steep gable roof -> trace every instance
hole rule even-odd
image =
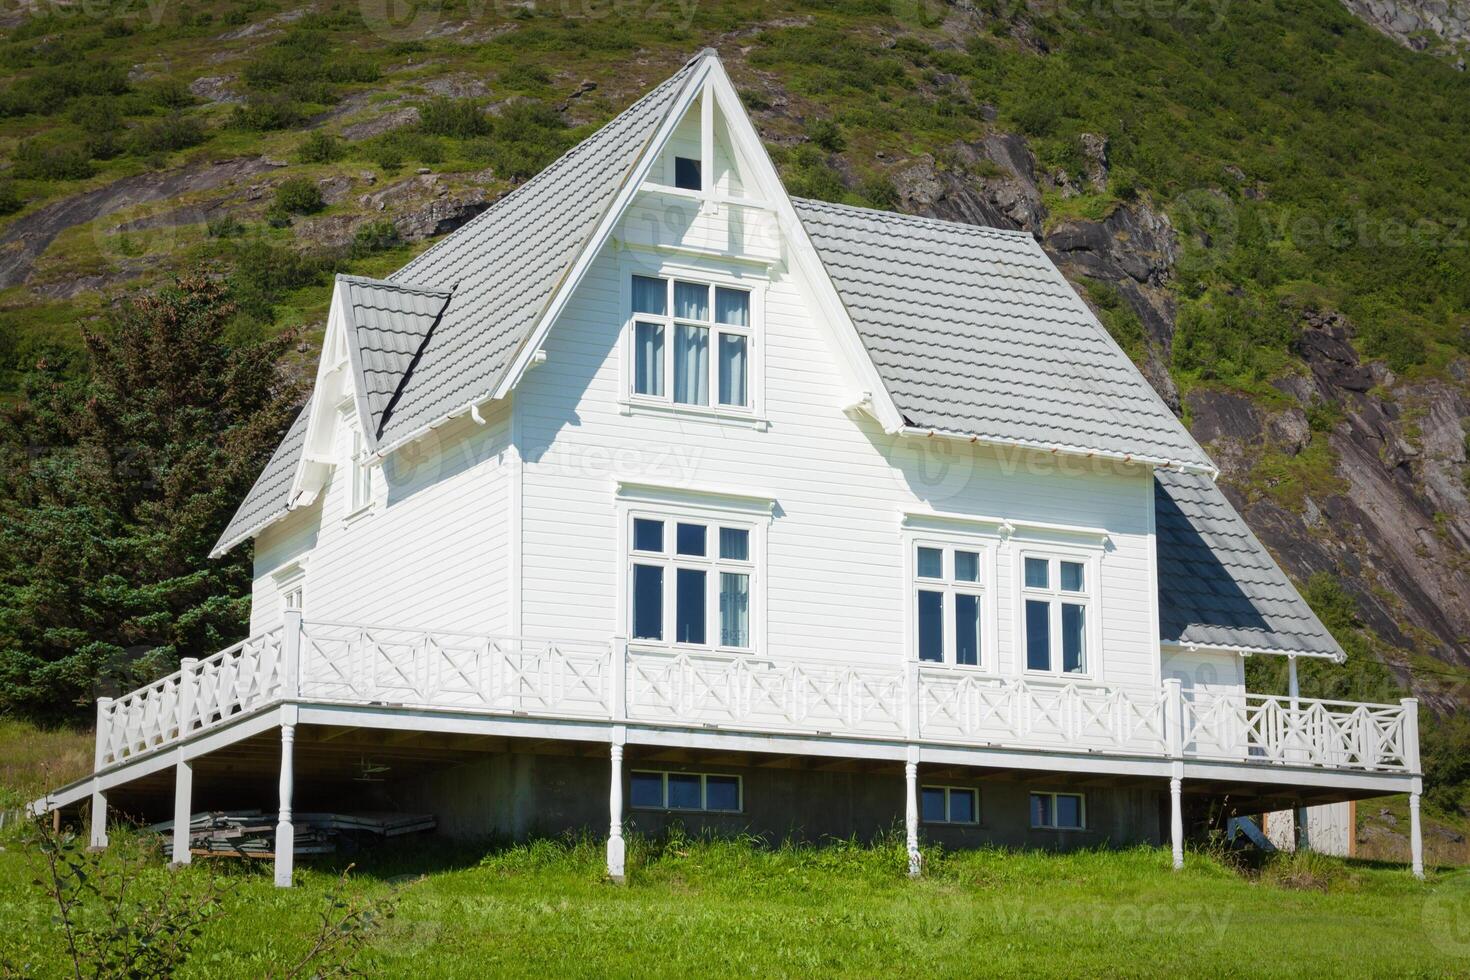
[[[895,402],[912,425],[1001,443],[1130,457],[1162,464],[1210,469],[1214,466],[1029,234],[798,199],[792,201]]]
[[[288,430],[282,442],[270,459],[220,537],[210,554],[212,558],[221,556],[268,525],[286,514],[289,508],[289,491],[302,453],[311,406],[309,399]]]
[[[1205,476],[1159,471],[1155,475],[1156,526],[1161,640],[1171,643],[1344,658],[1344,652],[1219,489]]]
[[[424,288],[396,282],[341,275],[336,278],[342,297],[357,395],[367,411],[366,430],[373,439],[381,436],[404,383],[452,296],[450,290]]]
[[[419,362],[405,378],[399,400],[379,440],[385,449],[474,402],[488,398],[538,321],[541,312],[675,102],[698,63],[698,57],[599,130],[485,212],[393,274],[392,281],[455,291]]]

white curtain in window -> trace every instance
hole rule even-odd
[[[636,324],[635,345],[635,393],[662,396],[664,392],[664,328],[659,324],[640,322]]]
[[[682,324],[676,326],[674,342],[674,401],[686,404],[707,405],[709,369],[708,362],[708,329]]]
[[[720,626],[721,646],[746,648],[750,646],[749,629],[749,574],[722,572],[720,578]]]
[[[749,294],[740,290],[717,287],[715,291],[716,321],[720,323],[738,326],[749,326],[748,301]]]
[[[635,312],[663,315],[666,311],[666,281],[662,279],[639,276],[632,277],[632,307]]]
[[[709,321],[708,302],[709,287],[702,284],[675,282],[675,316],[681,318]]]
[[[719,399],[721,405],[743,406],[747,405],[746,380],[747,376],[747,342],[744,336],[722,334],[720,338],[719,351]]]

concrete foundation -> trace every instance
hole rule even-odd
[[[867,771],[830,771],[798,761],[777,765],[722,765],[716,760],[677,764],[640,759],[631,750],[624,764],[624,797],[631,800],[628,783],[634,770],[740,775],[743,786],[743,808],[738,814],[627,807],[628,831],[657,836],[677,823],[690,833],[755,834],[772,841],[855,837],[864,842],[886,832],[902,832],[905,794],[902,766]],[[462,839],[527,837],[585,830],[601,838],[607,827],[609,762],[605,759],[506,752],[486,756],[393,786],[392,794],[402,806],[437,815],[440,834]],[[929,773],[920,765],[919,784],[973,787],[979,791],[979,822],[973,825],[922,824],[921,837],[953,849],[989,845],[1060,850],[1163,842],[1168,786],[1085,785],[1047,773],[968,777],[952,769]],[[1086,797],[1087,828],[1082,830],[1043,830],[1030,827],[1029,797],[1032,791],[1082,792]]]

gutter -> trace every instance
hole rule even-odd
[[[1146,465],[1187,474],[1207,476],[1212,482],[1219,477],[1219,469],[1211,464],[1203,464],[1142,454],[1120,453],[1067,444],[1054,444],[1025,439],[1002,439],[915,425],[905,425],[898,430],[899,435],[961,440],[971,444],[1002,448],[1020,448],[1039,452],[1078,458],[1101,459],[1117,462]]]

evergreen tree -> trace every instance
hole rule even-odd
[[[0,710],[45,718],[80,713],[91,699],[135,686],[173,668],[180,657],[207,655],[243,635],[248,619],[250,575],[248,548],[219,561],[207,558],[211,547],[288,426],[302,393],[278,367],[291,336],[255,343],[232,343],[228,330],[235,311],[226,286],[201,274],[192,274],[124,303],[101,331],[84,333],[88,364],[80,377],[61,360],[45,358],[26,376],[23,401],[0,416],[0,653]]]

